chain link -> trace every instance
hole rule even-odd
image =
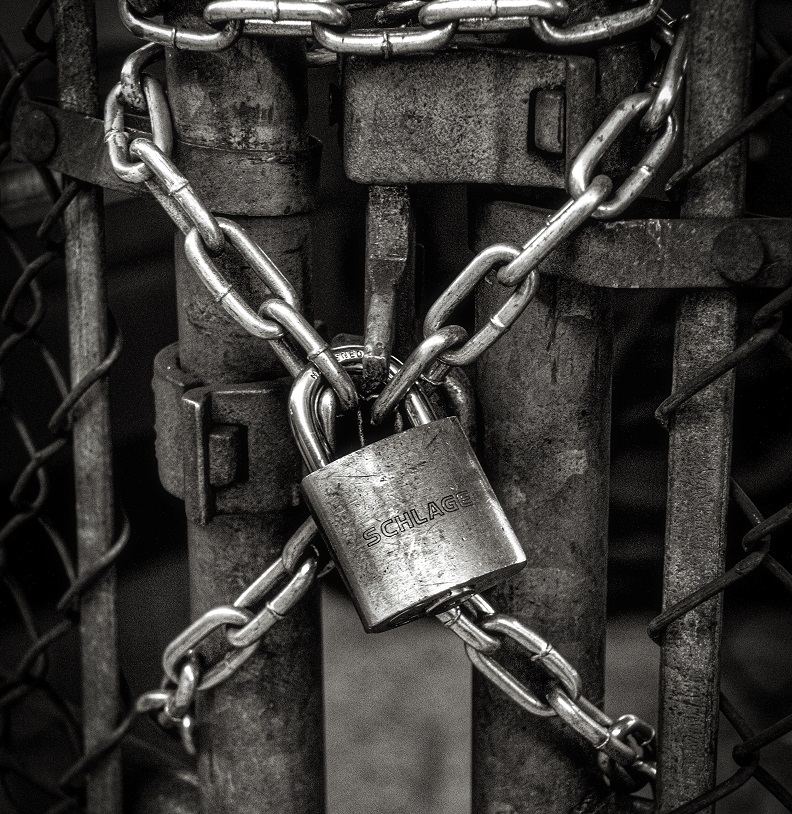
[[[660,78],[651,90],[628,96],[614,108],[576,156],[568,172],[567,189],[571,197],[521,248],[513,244],[492,244],[478,253],[429,308],[423,324],[423,340],[378,397],[372,409],[372,420],[378,424],[397,405],[399,394],[403,395],[422,377],[435,385],[440,383],[451,367],[472,364],[504,334],[508,331],[536,295],[539,283],[537,267],[555,249],[570,237],[591,217],[602,219],[615,219],[638,199],[671,154],[679,130],[673,108],[680,90],[685,68],[687,43],[685,20],[679,26],[681,41],[671,43],[667,59],[660,67]],[[491,278],[514,292],[471,338],[458,333],[458,344],[452,344],[450,338],[453,334],[446,331],[437,338],[443,324],[480,282]],[[605,175],[593,175],[605,153],[632,121],[643,113],[642,128],[654,128],[658,111],[665,116],[641,160],[614,193],[612,179]],[[661,24],[671,26],[664,17]]]
[[[130,183],[145,184],[185,236],[185,256],[214,299],[245,331],[268,342],[291,375],[297,375],[304,365],[290,343],[295,342],[305,353],[308,362],[324,375],[335,391],[340,408],[345,411],[357,405],[357,391],[348,373],[329,350],[329,346],[301,313],[299,299],[293,287],[264,251],[241,225],[227,218],[217,218],[204,203],[170,157],[173,144],[170,106],[161,85],[154,77],[141,73],[143,68],[163,56],[164,52],[147,45],[133,53],[126,61],[122,70],[125,81],[116,85],[108,96],[105,108],[105,139],[115,173]],[[273,295],[265,300],[257,311],[250,306],[218,269],[215,260],[232,246]],[[151,121],[152,138],[137,138],[129,145],[129,135],[124,129],[125,88],[143,89],[143,100]]]
[[[634,715],[622,716],[614,721],[582,695],[581,679],[573,666],[544,639],[516,618],[500,613],[481,595],[473,595],[465,600],[462,605],[438,614],[436,618],[463,641],[468,658],[481,673],[520,707],[538,717],[559,717],[602,754],[602,769],[621,786],[635,790],[656,779],[656,766],[654,760],[654,729]],[[551,681],[545,692],[535,692],[498,661],[497,655],[507,640],[528,655],[529,662],[540,668]]]
[[[555,46],[586,45],[610,39],[652,22],[663,0],[649,0],[636,8],[563,27],[570,11],[566,0],[431,0],[427,2],[408,0],[391,4],[386,12],[377,16],[379,24],[416,18],[420,27],[351,30],[352,16],[343,3],[323,0],[212,0],[203,8],[203,19],[210,26],[222,25],[222,29],[211,31],[194,31],[148,19],[160,12],[159,3],[148,3],[143,10],[138,2],[119,0],[119,13],[122,21],[131,33],[150,42],[185,50],[219,51],[232,46],[241,35],[312,37],[318,44],[332,53],[386,58],[438,50],[449,45],[458,31],[491,32],[530,29],[542,42]]]
[[[309,517],[289,539],[279,557],[229,605],[215,607],[204,613],[174,638],[165,649],[162,659],[164,677],[161,689],[144,693],[136,703],[132,714],[157,710],[157,721],[164,728],[178,728],[185,750],[191,754],[195,754],[194,737],[195,723],[194,706],[197,695],[219,685],[233,676],[257,650],[263,638],[273,625],[284,618],[307,593],[317,580],[332,568],[331,564],[320,571],[318,555],[313,547],[317,534],[315,522]],[[226,648],[211,664],[200,655],[199,646],[219,630],[225,635]]]

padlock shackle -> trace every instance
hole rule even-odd
[[[308,365],[295,379],[289,397],[289,418],[292,431],[306,465],[312,472],[332,462],[332,453],[322,432],[318,429],[317,405],[321,394],[329,385],[313,366]],[[418,387],[414,387],[404,396],[403,403],[406,414],[413,426],[419,426],[435,420],[435,416],[424,395]],[[345,345],[332,349],[338,361],[352,372],[361,372],[364,350],[363,345]],[[389,374],[392,378],[403,364],[392,356],[389,367]]]

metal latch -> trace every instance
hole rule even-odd
[[[291,439],[286,406],[291,379],[286,378],[252,383],[205,386],[179,367],[177,343],[160,350],[155,359],[153,384],[156,409],[156,449],[161,482],[170,493],[184,500],[188,519],[204,525],[216,514],[261,513],[264,506],[268,512],[298,506],[299,500],[300,457]],[[293,462],[294,478],[283,479],[283,461]]]
[[[354,181],[369,184],[454,183],[504,184],[522,186],[563,187],[567,167],[593,130],[596,66],[592,58],[483,48],[442,52],[430,56],[388,61],[351,57],[345,61],[343,71],[344,125],[344,162],[347,175]]]

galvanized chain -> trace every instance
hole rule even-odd
[[[526,245],[496,244],[478,253],[428,311],[424,326],[424,339],[374,401],[371,422],[380,423],[423,375],[434,384],[442,381],[452,365],[469,365],[507,331],[535,296],[539,283],[536,265],[590,217],[615,218],[639,197],[670,152],[677,130],[673,109],[684,73],[686,37],[675,38],[652,90],[632,95],[619,104],[583,148],[570,169],[568,187],[572,198]],[[306,351],[307,357],[332,385],[343,411],[356,403],[357,393],[348,375],[300,314],[295,292],[259,246],[233,221],[212,216],[170,159],[172,133],[167,98],[157,80],[140,72],[162,53],[150,44],[132,55],[125,64],[121,81],[109,95],[105,111],[106,140],[114,169],[125,181],[146,183],[185,235],[185,255],[217,302],[251,334],[269,341],[292,375],[304,367],[292,349],[283,344],[284,330]],[[482,597],[467,602],[483,615],[480,628],[458,608],[440,615],[443,622],[465,639],[470,660],[523,707],[538,715],[559,715],[608,757],[607,769],[622,765],[633,783],[639,774],[644,782],[655,777],[649,746],[654,734],[650,727],[629,716],[614,722],[581,696],[580,680],[573,668],[539,637],[516,620],[498,614]],[[161,721],[177,724],[189,749],[192,728],[190,706],[195,694],[226,679],[253,653],[266,629],[311,586],[317,562],[309,557],[282,592],[255,618],[246,607],[257,601],[288,571],[280,559],[231,606],[216,608],[199,618],[167,647],[163,661],[170,688],[163,691]],[[310,22],[316,39],[324,46],[343,53],[394,54],[436,48],[448,41],[471,6],[445,0],[428,3],[418,12],[420,21],[437,27],[419,31],[339,33],[327,24],[348,25],[348,11],[334,4],[264,0],[215,0],[205,8],[205,20],[215,24],[262,19],[272,25]],[[614,183],[605,175],[593,177],[595,166],[626,126],[640,115],[645,132],[659,131],[638,166],[608,201]],[[515,290],[505,303],[472,338],[461,326],[442,325],[484,277],[498,268],[496,281]],[[532,658],[561,680],[561,687],[550,688],[544,702],[503,669],[490,655],[502,645],[492,632],[507,636],[532,652]],[[217,269],[213,259],[229,245],[234,247],[274,294],[254,312]],[[200,671],[191,655],[196,646],[217,629],[224,628],[231,649],[205,671]],[[151,120],[151,139],[130,140],[124,126],[124,104],[136,111],[146,110]],[[173,28],[167,35],[150,23],[148,39],[184,48],[185,33]],[[542,3],[492,6],[489,20],[515,12],[538,14]],[[626,17],[598,22],[592,28],[600,32],[622,30]],[[646,23],[657,13],[659,3],[653,1],[643,8]],[[150,693],[139,701],[144,708],[156,702]],[[550,37],[557,34],[544,24],[538,28]],[[128,4],[122,0],[126,23],[131,13]],[[580,27],[574,27],[569,36],[582,36]],[[558,16],[560,4],[553,4],[552,16]],[[548,15],[550,2],[541,10]]]
[[[382,392],[372,409],[372,421],[382,421],[416,381],[442,382],[450,366],[472,363],[512,325],[537,292],[539,263],[590,218],[617,218],[643,191],[671,152],[677,128],[673,110],[682,83],[687,55],[686,19],[674,22],[658,14],[654,31],[662,43],[662,58],[646,91],[629,96],[614,109],[573,162],[567,183],[570,199],[525,245],[495,244],[479,253],[431,307],[424,323],[424,340]],[[137,183],[146,183],[185,235],[189,261],[224,308],[250,332],[271,342],[292,374],[303,368],[293,351],[280,346],[285,328],[314,361],[312,337],[301,337],[298,311],[277,271],[237,224],[213,216],[199,201],[161,144],[168,136],[163,121],[152,122],[152,139],[127,143],[116,102],[137,112],[148,109],[155,120],[161,115],[160,95],[140,72],[156,55],[151,45],[129,59],[121,82],[109,99],[108,142],[122,171],[136,172],[138,163],[151,172]],[[228,46],[240,33],[312,36],[329,51],[386,56],[437,49],[447,44],[458,30],[495,30],[528,27],[546,42],[564,45],[598,41],[652,21],[661,5],[654,0],[622,14],[561,29],[549,20],[565,20],[560,3],[444,1],[391,3],[381,9],[380,20],[416,19],[426,28],[346,33],[351,21],[347,7],[339,3],[215,0],[203,11],[206,22],[225,26],[220,32],[201,34],[198,47],[206,51]],[[633,789],[654,778],[653,729],[632,715],[612,720],[581,695],[578,673],[547,642],[517,620],[499,613],[478,595],[437,617],[464,640],[471,662],[522,707],[537,715],[558,715],[601,752],[603,768],[621,788]],[[292,604],[289,585],[256,617],[247,604],[260,601],[273,584],[262,576],[266,589],[196,620],[166,651],[167,687],[142,695],[132,713],[157,709],[163,722],[178,725],[188,746],[193,724],[190,708],[196,692],[224,679],[240,665],[280,613],[275,603]],[[640,117],[640,129],[655,136],[640,164],[612,196],[613,179],[595,173],[595,166],[626,126]],[[515,291],[472,339],[460,326],[443,325],[457,305],[487,276]],[[256,312],[240,299],[215,267],[212,253],[225,250],[227,242],[234,246],[276,294]],[[554,680],[541,694],[533,691],[509,672],[492,656],[508,639],[531,654],[530,658]],[[758,766],[758,748],[792,728],[785,720],[754,736],[724,698],[724,710],[745,739],[739,759]],[[761,324],[757,336],[674,398],[674,408],[700,389],[763,345]],[[746,564],[664,613],[656,622],[657,631],[749,571]],[[136,33],[163,45],[189,49],[193,32],[136,20]],[[217,628],[224,628],[230,649],[203,674],[193,648]],[[764,535],[792,518],[789,507],[764,522],[741,491],[736,498]],[[760,557],[748,546],[751,568],[764,563],[785,585],[792,586],[792,578],[767,554],[763,539]],[[774,110],[786,101],[790,70],[784,62],[772,87]],[[678,811],[696,811],[734,789],[733,779]],[[134,12],[155,15],[157,3],[123,2],[125,23]],[[781,343],[773,321],[771,341]],[[306,591],[316,572],[306,575]],[[779,310],[792,296],[785,292]],[[347,406],[335,387],[342,408]]]
[[[607,40],[652,22],[663,0],[649,0],[628,10],[565,26],[570,12],[566,0],[402,0],[388,5],[378,17],[378,22],[388,25],[392,20],[416,19],[419,26],[372,29],[351,29],[352,17],[346,3],[329,0],[212,0],[202,9],[206,30],[193,30],[151,20],[162,11],[156,0],[119,0],[119,13],[122,21],[131,33],[148,41],[184,50],[217,51],[230,47],[241,35],[310,37],[323,48],[335,54],[388,57],[435,51],[449,45],[458,31],[491,32],[528,29],[543,43],[560,47],[587,45]]]
[[[657,778],[654,757],[655,729],[634,715],[624,715],[614,721],[582,695],[582,682],[575,668],[544,639],[516,618],[500,613],[481,595],[474,595],[465,599],[462,605],[437,614],[436,618],[464,642],[467,656],[475,667],[514,702],[531,714],[541,717],[559,717],[600,753],[602,770],[621,791],[635,791]],[[495,656],[508,640],[528,654],[530,664],[538,666],[550,681],[542,691],[535,692],[499,662]]]
[[[333,566],[329,564],[320,570],[319,554],[312,547],[318,532],[314,520],[310,517],[297,530],[288,541],[277,559],[229,605],[215,607],[201,615],[171,641],[164,651],[162,660],[164,677],[161,689],[144,693],[135,704],[131,715],[157,710],[157,722],[164,728],[177,728],[187,753],[195,754],[194,733],[196,724],[194,705],[197,694],[217,686],[235,674],[257,650],[268,631],[288,614],[291,610],[308,592],[317,578],[327,573]],[[221,654],[208,663],[197,648],[217,631],[224,631],[225,641]],[[117,743],[124,733],[114,733],[112,740]]]
[[[687,17],[674,22],[663,16],[657,23],[666,31],[666,53],[646,91],[630,95],[619,103],[592,135],[572,162],[567,179],[567,190],[571,197],[522,247],[508,243],[493,244],[480,251],[449,285],[428,310],[423,325],[424,339],[382,391],[371,410],[374,424],[382,422],[414,384],[421,379],[435,385],[441,382],[451,367],[472,364],[512,326],[535,296],[539,283],[537,268],[542,261],[580,228],[591,217],[604,220],[615,219],[638,199],[671,154],[678,130],[674,107],[682,85],[687,58]],[[639,118],[641,129],[654,137],[638,164],[614,192],[612,178],[595,172],[603,156],[631,122]],[[506,301],[471,338],[460,326],[444,325],[454,311],[482,280],[489,279],[513,291]]]
[[[149,44],[133,53],[126,61],[122,71],[122,80],[110,91],[105,106],[105,140],[113,169],[119,177],[130,183],[145,184],[175,224],[185,235],[185,255],[216,302],[250,334],[267,341],[288,372],[295,376],[305,365],[294,345],[303,351],[305,358],[331,383],[342,411],[350,409],[357,404],[357,392],[348,374],[331,353],[328,345],[301,313],[299,298],[293,287],[263,250],[243,227],[228,218],[216,217],[206,206],[170,158],[173,145],[171,110],[164,90],[157,78],[141,73],[144,67],[165,55],[158,45]],[[230,248],[234,249],[261,279],[272,294],[255,311],[218,269],[215,259]],[[144,110],[151,121],[151,138],[130,138],[124,127],[124,107],[127,103],[135,111]]]

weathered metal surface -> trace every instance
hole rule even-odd
[[[309,137],[304,147],[292,150],[250,150],[217,148],[180,141],[175,142],[174,159],[199,196],[214,200],[217,210],[229,215],[274,216],[310,211],[314,206],[322,143]],[[104,147],[104,125],[102,119],[38,102],[23,100],[19,103],[13,122],[12,143],[15,154],[30,161],[45,163],[52,169],[93,184],[135,195],[147,195],[146,187],[121,180],[112,168],[108,152]],[[130,139],[149,136],[146,119],[128,114],[128,127]]]
[[[562,280],[546,279],[526,312],[477,367],[477,389],[483,416],[480,447],[484,468],[526,552],[529,563],[519,576],[491,592],[495,606],[533,627],[575,665],[582,677],[584,693],[598,704],[603,696],[603,673],[607,539],[611,353],[608,293]],[[604,796],[594,757],[557,719],[537,719],[527,714],[481,676],[474,674],[473,811],[482,814],[493,812],[583,812]],[[477,299],[477,314],[487,316],[504,298],[496,286],[482,286]],[[506,663],[512,669],[519,668],[519,661]]]
[[[267,504],[296,508],[299,504],[299,491],[296,484],[282,478],[284,468],[295,472],[299,466],[299,455],[290,435],[287,413],[284,404],[289,391],[290,379],[280,379],[267,382],[197,388],[186,392],[182,398],[184,495],[188,517],[195,523],[205,524],[216,514],[256,513],[260,506]],[[229,477],[222,477],[217,459],[221,447],[226,447],[225,465]],[[223,439],[236,446],[228,431],[234,428],[239,431],[239,442],[237,449],[228,449]]]
[[[155,358],[153,384],[156,409],[156,449],[161,482],[170,493],[185,500],[187,513],[193,522],[204,524],[216,514],[255,513],[269,500],[284,506],[297,505],[299,498],[297,485],[282,478],[283,461],[291,458],[293,467],[298,466],[298,456],[291,439],[285,409],[280,406],[288,394],[288,381],[283,379],[254,383],[216,385],[203,387],[199,377],[180,369],[177,343],[161,350]]]
[[[590,58],[481,48],[474,50],[457,50],[393,61],[369,60],[356,57],[346,60],[343,73],[344,107],[344,164],[347,175],[354,181],[372,184],[446,183],[500,183],[516,185],[563,186],[566,164],[576,153],[593,130],[593,103],[595,92],[595,65]],[[556,106],[564,121],[539,126],[565,133],[563,154],[540,149],[536,143],[537,95],[542,90],[563,92],[565,104]],[[542,129],[538,140],[542,145],[547,141]]]
[[[69,331],[71,379],[73,386],[103,361],[109,349],[104,261],[104,231],[101,189],[87,188],[79,191],[63,215]],[[79,575],[91,570],[114,542],[114,505],[108,381],[101,378],[83,397],[73,415],[73,446]],[[80,630],[84,749],[91,751],[113,731],[119,719],[119,673],[115,600],[116,588],[115,570],[109,567],[82,595],[80,606]],[[67,109],[90,115],[98,114],[97,49],[93,0],[59,0],[55,4],[55,30],[58,58],[58,86],[60,104]],[[86,809],[89,814],[113,814],[121,809],[121,777],[119,756],[110,756],[87,775]]]
[[[477,366],[477,389],[482,411],[482,462],[509,519],[525,547],[529,564],[518,576],[492,592],[497,607],[533,627],[578,668],[585,695],[599,705],[603,696],[608,503],[611,364],[611,329],[609,293],[566,280],[545,278],[524,314]],[[473,809],[476,814],[540,811],[545,814],[593,811],[604,805],[607,794],[592,754],[572,739],[557,719],[529,719],[484,679],[474,675],[473,724]],[[650,59],[648,44],[640,33],[637,40],[598,48],[597,121],[602,121],[619,100],[632,93]],[[642,138],[625,140],[605,157],[604,172],[623,172],[643,151]],[[509,293],[483,284],[476,295],[477,322],[485,321]],[[570,2],[573,19],[609,12],[615,4],[604,2]],[[483,248],[490,240],[476,231],[476,248]],[[566,275],[576,266],[574,258],[565,259]],[[509,236],[498,229],[499,241]]]
[[[364,392],[371,392],[387,380],[389,360],[395,344],[405,350],[412,349],[416,326],[415,308],[414,223],[408,190],[404,187],[371,186],[369,192],[366,220],[365,308],[366,318],[364,343],[365,349],[361,386]]]
[[[76,384],[104,359],[108,351],[107,298],[104,275],[104,227],[101,189],[90,188],[79,191],[63,215],[69,331],[71,381]],[[89,571],[114,543],[115,526],[108,380],[100,379],[83,397],[74,415],[72,434],[74,441],[75,506],[77,514],[77,557],[79,574]],[[119,721],[119,676],[115,598],[116,586],[115,569],[109,567],[83,595],[80,604],[80,631],[84,748],[89,751],[106,738]],[[55,5],[55,28],[58,56],[58,95],[63,108],[96,116],[99,107],[96,60],[96,25],[93,0],[60,0]],[[121,809],[121,766],[118,756],[111,756],[88,774],[86,790],[86,808],[89,814],[110,814]]]
[[[182,410],[182,397],[188,389],[202,385],[200,378],[194,374],[184,371],[179,364],[178,342],[161,349],[155,357],[152,384],[154,393],[156,438],[155,447],[160,480],[164,488],[172,495],[182,498],[184,494],[184,465],[183,460],[185,444]]]
[[[718,379],[680,408],[672,419],[670,437],[663,603],[666,608],[723,572],[726,540],[725,520],[729,496],[734,371]],[[722,599],[720,595],[694,609],[665,629],[661,660],[661,700],[658,791],[660,811],[668,811],[709,789],[714,784],[718,725],[719,651],[722,620]],[[692,18],[685,133],[685,155],[691,156],[740,119],[745,111],[753,36],[753,0],[699,0]],[[686,294],[680,301],[677,319],[673,381],[676,389],[732,350],[735,338],[736,304],[733,294],[716,292]],[[744,192],[744,152],[734,147],[689,181],[681,212],[684,217],[726,218],[741,215]]]
[[[324,805],[322,696],[318,598],[315,593],[268,633],[257,654],[224,684],[198,697],[198,761],[202,810],[225,814],[322,812]],[[168,85],[177,139],[210,148],[298,152],[307,148],[304,46],[299,41],[244,39],[217,55],[168,50]],[[276,557],[298,520],[285,488],[272,496],[264,494],[256,513],[218,515],[205,525],[188,523],[192,611],[195,616],[238,595]],[[179,364],[207,385],[258,381],[282,376],[282,369],[263,342],[246,333],[221,310],[187,262],[178,239],[176,255],[177,292],[179,303]],[[303,292],[308,263],[310,223],[307,214],[282,217],[239,219],[299,291]],[[228,250],[215,262],[248,302],[260,302],[266,294],[262,282]],[[168,20],[200,28],[201,0],[176,0]],[[271,464],[284,484],[297,484],[300,473],[295,458],[272,455]],[[210,190],[205,197],[210,208],[217,208]],[[274,191],[261,189],[262,197]]]
[[[612,288],[733,288],[735,283],[748,287],[781,288],[792,282],[792,220],[784,218],[711,218],[691,217],[675,219],[646,219],[608,222],[590,221],[539,265],[540,273],[574,280],[589,285]],[[476,231],[483,242],[505,240],[523,243],[543,226],[550,211],[518,202],[477,199],[473,202]]]

